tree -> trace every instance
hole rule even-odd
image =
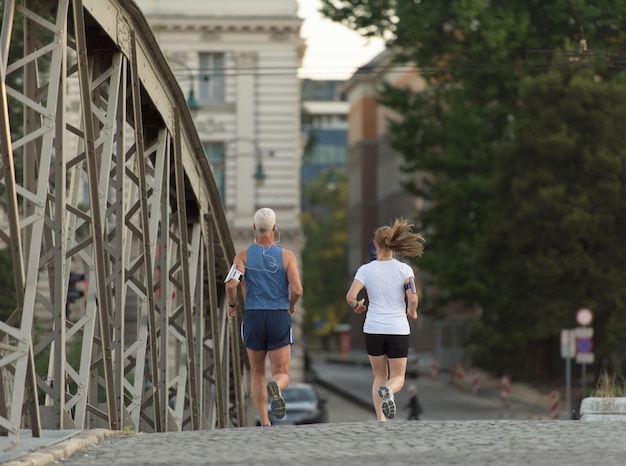
[[[429,199],[435,208],[420,215],[421,230],[428,232],[428,253],[420,260],[420,266],[437,280],[438,299],[430,300],[438,310],[447,303],[463,302],[470,306],[479,302],[486,290],[476,252],[493,195],[491,183],[493,162],[497,148],[510,139],[510,121],[517,111],[515,100],[520,79],[527,75],[543,72],[553,59],[552,51],[559,48],[570,49],[585,35],[595,50],[620,44],[626,28],[626,5],[615,6],[613,2],[599,1],[591,5],[584,2],[531,0],[498,2],[470,1],[413,2],[398,0],[322,0],[322,14],[367,36],[383,37],[397,53],[398,63],[415,63],[429,84],[429,91],[415,95],[411,90],[385,87],[380,94],[380,101],[401,115],[403,119],[392,123],[390,130],[391,145],[406,157],[407,169],[431,172],[433,182],[424,186],[408,186],[409,191]]]
[[[625,363],[623,346],[626,341],[626,324],[622,319],[626,304],[626,268],[626,244],[623,240],[626,220],[620,213],[626,210],[626,153],[622,125],[626,118],[626,86],[599,81],[593,72],[562,72],[557,70],[537,77],[524,80],[519,94],[520,112],[516,121],[514,142],[500,150],[495,171],[495,196],[485,234],[480,262],[496,276],[489,285],[479,332],[475,338],[482,343],[478,358],[486,367],[500,364],[526,369],[526,375],[538,377],[553,373],[559,366],[559,334],[561,329],[573,325],[576,309],[587,306],[594,311],[594,353],[599,360]]]
[[[345,301],[345,294],[347,290],[347,269],[348,232],[347,215],[347,184],[345,174],[336,170],[324,174],[304,187],[304,198],[314,207],[302,213],[302,222],[306,243],[302,252],[303,270],[303,286],[306,291],[303,296],[303,305],[306,310],[303,325],[305,333],[326,336],[333,332],[336,326],[347,318],[348,307]]]
[[[457,1],[351,0],[322,0],[322,14],[367,36],[384,37],[400,63],[414,63],[429,84],[427,91],[415,94],[409,89],[381,88],[379,101],[404,117],[391,123],[389,137],[391,145],[405,156],[407,170],[430,172],[429,184],[407,186],[408,190],[429,200],[432,208],[420,214],[416,222],[426,234],[428,247],[419,266],[433,278],[433,289],[438,290],[437,299],[428,300],[433,306],[425,312],[435,312],[450,304],[485,310],[484,319],[493,331],[488,336],[496,338],[495,328],[504,331],[496,345],[484,340],[476,343],[488,349],[504,348],[502,339],[510,338],[509,354],[528,349],[528,343],[536,340],[539,346],[546,341],[547,335],[530,327],[501,300],[495,299],[493,290],[511,291],[518,278],[518,258],[507,255],[492,256],[493,261],[485,263],[486,238],[495,239],[492,230],[494,201],[498,201],[502,148],[518,137],[513,125],[522,109],[518,106],[519,90],[524,79],[543,74],[555,64],[575,70],[585,66],[595,70],[597,78],[604,81],[620,79],[619,58],[626,29],[626,5],[602,0],[591,2],[563,0]],[[562,283],[555,285],[556,276],[542,274],[539,260],[531,271],[537,281],[548,279],[558,293],[566,293],[571,289]],[[557,309],[554,293],[543,293],[533,298],[534,309]],[[543,120],[545,138],[553,137],[557,116],[549,112]],[[605,157],[609,147],[601,154],[590,140],[586,148],[588,158]],[[599,255],[594,267],[607,271],[612,259]],[[599,299],[623,309],[614,293],[608,292]],[[525,206],[512,203],[498,208],[516,212]],[[545,167],[546,172],[563,169],[554,163]],[[569,93],[570,105],[576,107],[576,96]],[[583,215],[578,222],[593,222],[592,218]],[[619,336],[606,334],[609,340],[621,341]],[[545,213],[533,210],[539,222]],[[554,336],[555,322],[546,331]],[[496,257],[503,264],[491,268]],[[496,357],[506,364],[503,352]],[[524,152],[517,155],[523,158],[530,155]],[[564,250],[558,249],[552,252],[560,255]],[[548,125],[549,116],[556,120]],[[576,207],[587,212],[587,206]],[[498,221],[509,221],[501,216]]]

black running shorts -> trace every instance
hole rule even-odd
[[[391,359],[398,358],[405,358],[408,356],[409,342],[409,335],[370,334],[364,333],[366,349],[368,355],[375,356],[387,355],[387,357]]]

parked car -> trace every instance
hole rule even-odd
[[[271,413],[271,403],[268,397],[268,412],[270,421],[272,425],[283,424],[293,424],[291,425],[322,423],[328,422],[328,414],[326,404],[327,400],[319,396],[317,389],[313,385],[306,383],[293,383],[281,392],[286,404],[286,415],[281,419],[275,418]],[[257,414],[256,420],[258,425],[260,425],[260,421]]]

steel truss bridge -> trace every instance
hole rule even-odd
[[[20,429],[31,429],[35,438],[45,429],[86,429],[96,427],[149,432],[246,426],[248,362],[239,340],[239,322],[227,317],[222,283],[235,253],[219,194],[183,94],[140,10],[131,0],[4,0],[0,44],[0,179],[0,203],[5,217],[0,236],[13,270],[17,306],[0,327],[0,445],[7,450],[19,442]],[[88,286],[78,304],[68,304],[69,277],[83,273]]]

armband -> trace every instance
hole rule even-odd
[[[238,281],[241,281],[242,276],[243,278],[243,273],[238,270],[237,269],[235,264],[233,264],[227,276],[224,281],[224,283],[226,283],[232,279],[234,279]]]
[[[404,284],[404,289],[406,290],[410,290],[414,293],[412,294],[417,294],[414,277],[410,277],[409,280],[409,282]]]

